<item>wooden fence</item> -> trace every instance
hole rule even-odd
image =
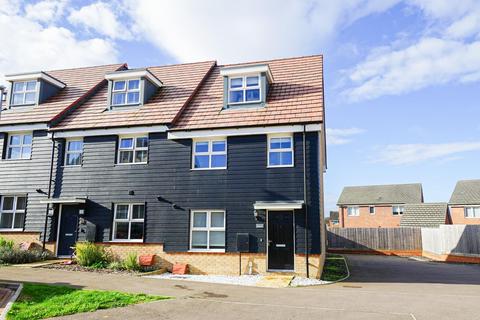
[[[432,253],[439,255],[480,255],[480,225],[442,225],[438,228],[422,228],[423,250]]]

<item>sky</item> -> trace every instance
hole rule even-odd
[[[0,0],[0,83],[4,74],[122,62],[127,62],[130,67],[139,67],[210,60],[217,60],[219,64],[317,54],[324,54],[328,167],[325,184],[326,210],[333,210],[342,188],[348,185],[361,185],[422,182],[426,202],[448,202],[457,180],[480,178],[480,1],[476,0],[303,0],[251,0],[239,1],[207,0],[151,0],[83,1],[60,0],[30,1]]]

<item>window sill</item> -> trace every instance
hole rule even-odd
[[[0,232],[23,232],[23,229],[21,228],[14,228],[16,229],[8,228],[0,228]]]
[[[293,165],[283,165],[273,166],[269,165],[266,167],[270,169],[279,168],[292,168],[295,166]]]
[[[10,159],[4,158],[6,159],[2,159],[2,161],[15,162],[25,162],[33,160],[31,158],[25,159]]]
[[[125,243],[142,243],[144,242],[143,239],[139,240],[135,240],[121,239],[122,240],[118,239],[120,240],[112,240],[108,242],[111,243],[118,243],[116,244]]]
[[[220,167],[222,168],[218,167],[220,168],[192,168],[189,170],[194,171],[201,171],[218,170],[227,170],[227,167]]]
[[[61,166],[61,168],[65,169],[72,168],[70,169],[80,168],[83,166],[81,165],[63,165],[65,166]]]
[[[212,250],[204,249],[192,249],[187,252],[192,253],[225,253],[225,249],[210,249]]]
[[[148,162],[144,162],[142,163],[117,163],[113,165],[116,166],[142,166],[140,165],[147,166],[148,164]]]

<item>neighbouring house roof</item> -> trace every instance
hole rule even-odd
[[[41,123],[48,123],[66,112],[77,102],[89,94],[94,87],[105,81],[105,73],[117,70],[125,66],[124,64],[113,64],[99,66],[47,71],[45,73],[61,82],[65,84],[64,88],[60,90],[57,94],[51,97],[45,102],[33,107],[24,109],[6,109],[1,111],[0,125],[11,125]]]
[[[422,186],[419,182],[413,184],[401,184],[383,185],[361,186],[348,186],[344,188],[337,202],[338,205],[363,205],[386,204],[423,203],[423,195]]]
[[[335,220],[338,221],[339,219],[339,212],[337,211],[330,211],[330,215],[329,216],[331,220]]]
[[[450,199],[449,204],[453,205],[457,204],[462,205],[467,205],[480,204],[480,178],[475,180],[462,180],[458,181]]]
[[[215,66],[207,79],[191,102],[185,109],[182,115],[175,124],[173,130],[183,130],[251,126],[278,125],[308,123],[319,123],[323,121],[324,108],[323,93],[323,59],[321,55],[300,57],[222,66]],[[225,109],[223,104],[224,84],[220,71],[223,67],[246,66],[255,64],[268,64],[274,80],[270,86],[265,108],[245,108]]]
[[[405,227],[437,227],[446,223],[447,216],[448,204],[446,203],[424,203],[420,204],[406,204],[404,207],[404,212],[401,219],[400,226]]]

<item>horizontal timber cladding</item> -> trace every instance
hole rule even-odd
[[[46,213],[46,205],[39,202],[47,198],[46,194],[40,193],[36,191],[38,189],[46,193],[48,190],[48,185],[50,169],[52,145],[52,141],[48,136],[46,131],[41,130],[33,132],[31,159],[17,160],[6,160],[6,154],[7,133],[0,133],[0,153],[2,153],[2,157],[0,157],[0,196],[5,195],[27,195],[27,202],[24,232],[43,232]],[[47,240],[51,240],[54,236],[55,232],[55,228],[51,228],[55,221],[49,220],[47,232]],[[54,165],[54,170],[58,166]]]
[[[83,167],[66,167],[58,169],[56,196],[69,197],[88,197],[85,218],[97,226],[97,241],[107,241],[111,240],[112,210],[112,202],[137,202],[146,203],[146,216],[145,220],[146,242],[153,243],[163,243],[166,252],[183,252],[189,250],[189,231],[190,209],[221,209],[226,211],[226,251],[231,252],[236,251],[236,234],[242,232],[251,233],[251,252],[265,252],[266,229],[257,229],[253,209],[254,201],[303,200],[303,168],[302,133],[296,133],[294,137],[295,166],[291,168],[267,168],[267,135],[261,135],[228,137],[228,170],[191,170],[191,139],[168,140],[166,132],[150,134],[148,164],[126,165],[115,164],[117,136],[84,137]],[[318,201],[319,190],[317,133],[307,133],[306,141],[307,149],[307,156],[309,232],[309,252],[319,253],[319,224]],[[304,214],[302,210],[298,210],[295,217],[296,223],[296,253],[305,253]],[[130,190],[134,191],[134,195],[129,195]]]

